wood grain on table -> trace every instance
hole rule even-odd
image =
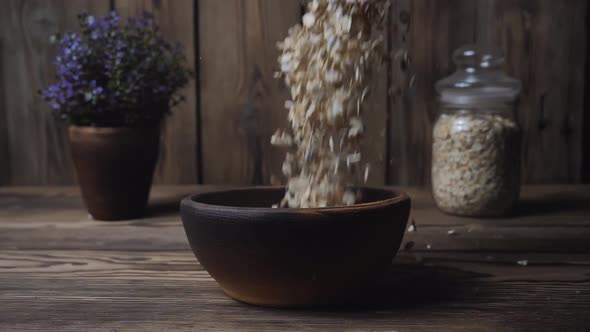
[[[259,308],[238,303],[226,297],[195,259],[187,243],[177,211],[180,198],[208,187],[181,186],[154,188],[149,213],[146,219],[111,223],[89,220],[75,187],[34,188],[0,188],[0,331],[260,331],[294,330],[305,331],[589,331],[590,324],[590,186],[545,186],[525,187],[521,204],[516,217],[494,220],[467,219],[443,215],[436,210],[427,191],[416,189],[407,190],[413,198],[413,216],[418,230],[406,234],[402,248],[391,271],[389,286],[366,302],[354,307],[313,310],[283,310]]]

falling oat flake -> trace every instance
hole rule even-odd
[[[361,198],[357,189],[360,182],[368,180],[370,167],[361,159],[360,144],[365,128],[361,119],[364,102],[368,95],[369,75],[373,65],[383,60],[383,25],[387,4],[387,0],[310,0],[301,24],[292,27],[284,41],[277,44],[281,52],[279,59],[280,71],[276,76],[283,78],[291,93],[291,99],[285,103],[292,134],[277,131],[271,140],[272,144],[290,149],[283,165],[283,175],[288,178],[287,192],[279,207],[299,208],[354,205]]]

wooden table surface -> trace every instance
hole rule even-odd
[[[195,259],[188,245],[177,211],[179,198],[206,187],[185,186],[181,187],[156,187],[153,191],[149,216],[141,220],[105,223],[89,219],[80,200],[77,188],[0,188],[0,331],[275,331],[279,330],[316,331],[590,331],[590,186],[556,186],[524,187],[521,204],[516,217],[494,220],[480,220],[446,216],[437,211],[427,190],[407,190],[413,198],[413,215],[418,231],[407,233],[391,273],[392,287],[380,295],[385,301],[361,304],[357,307],[311,310],[286,310],[259,308],[238,303],[226,297]]]

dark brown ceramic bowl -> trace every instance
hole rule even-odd
[[[349,207],[309,209],[269,209],[284,196],[284,188],[259,187],[201,193],[184,199],[181,203],[181,213],[184,226],[190,244],[199,261],[230,297],[243,302],[257,305],[279,307],[298,307],[341,304],[362,296],[390,266],[399,248],[406,226],[411,204],[410,199],[406,194],[382,189],[364,189],[365,203]]]

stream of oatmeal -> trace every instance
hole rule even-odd
[[[360,151],[360,143],[365,129],[362,120],[363,105],[368,96],[370,72],[373,65],[383,60],[383,23],[387,7],[387,0],[310,0],[302,24],[291,28],[286,39],[278,44],[281,54],[279,58],[280,70],[276,77],[283,78],[291,93],[291,99],[285,102],[291,127],[290,131],[279,130],[271,137],[271,144],[289,149],[282,167],[283,174],[287,179],[287,191],[281,202],[273,207],[305,208],[355,205],[360,199],[359,184],[367,181],[371,166],[364,161]]]

